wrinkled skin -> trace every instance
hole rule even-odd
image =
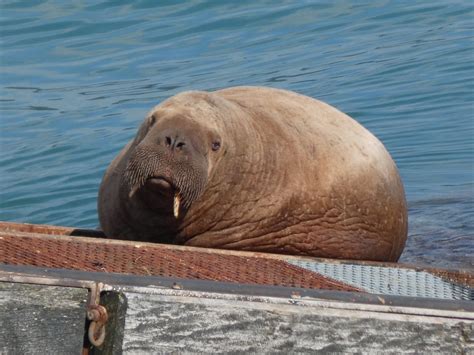
[[[154,108],[143,122],[134,140],[125,147],[107,169],[100,188],[98,206],[101,226],[108,237],[155,242],[166,242],[205,247],[259,251],[333,258],[397,261],[402,251],[407,237],[407,212],[404,191],[396,166],[382,144],[356,121],[327,104],[292,92],[259,87],[238,87],[212,92],[186,92],[173,97]],[[175,196],[179,196],[178,216],[175,217]]]

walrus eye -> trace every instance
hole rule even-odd
[[[155,124],[156,120],[156,116],[153,114],[154,115],[150,116],[149,121],[149,126],[151,126]]]
[[[222,144],[218,141],[214,142],[212,144],[212,150],[215,151],[219,150],[221,145]]]

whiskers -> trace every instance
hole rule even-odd
[[[137,146],[131,155],[127,164],[122,181],[125,190],[131,198],[144,186],[149,178],[157,177],[161,177],[167,180],[172,186],[174,190],[173,211],[176,218],[179,213],[180,208],[189,209],[192,203],[198,199],[204,191],[207,181],[207,162],[203,160],[189,159],[178,160],[166,152],[153,147],[143,146]]]
[[[130,199],[139,189],[143,187],[147,179],[153,176],[153,171],[156,171],[159,167],[159,157],[137,147],[129,160],[126,168],[124,174],[124,178],[123,182],[127,185],[127,189],[129,192]]]

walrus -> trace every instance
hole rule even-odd
[[[139,128],[135,137],[121,151],[107,169],[99,188],[98,209],[101,228],[111,238],[184,245],[320,257],[382,261],[398,261],[407,237],[407,210],[404,190],[396,165],[382,143],[356,121],[328,104],[291,91],[261,87],[234,87],[212,92],[190,91],[171,97],[152,109]]]

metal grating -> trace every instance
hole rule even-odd
[[[182,248],[175,246],[165,246],[157,244],[128,242],[64,236],[57,236],[8,231],[0,233],[0,264],[37,266],[41,267],[87,271],[119,273],[138,275],[149,275],[189,279],[197,279],[249,284],[269,285],[315,289],[354,291],[360,291],[359,289],[278,259],[257,257],[251,253],[247,256],[201,251],[197,248]]]
[[[393,264],[338,261],[331,262],[320,259],[313,259],[288,256],[187,247],[106,239],[100,231],[87,230],[53,226],[0,222],[0,264],[21,265],[98,272],[159,276],[183,279],[197,279],[228,282],[239,284],[269,285],[313,289],[338,290],[388,295],[456,300],[474,300],[474,274],[467,270],[449,270],[426,268],[421,269]]]
[[[474,290],[470,287],[450,282],[439,277],[424,271],[417,271],[404,268],[371,266],[367,265],[322,263],[318,262],[294,260],[288,260],[289,263],[324,275],[328,277],[365,290],[370,293],[376,294],[431,298],[457,300],[474,300]]]

